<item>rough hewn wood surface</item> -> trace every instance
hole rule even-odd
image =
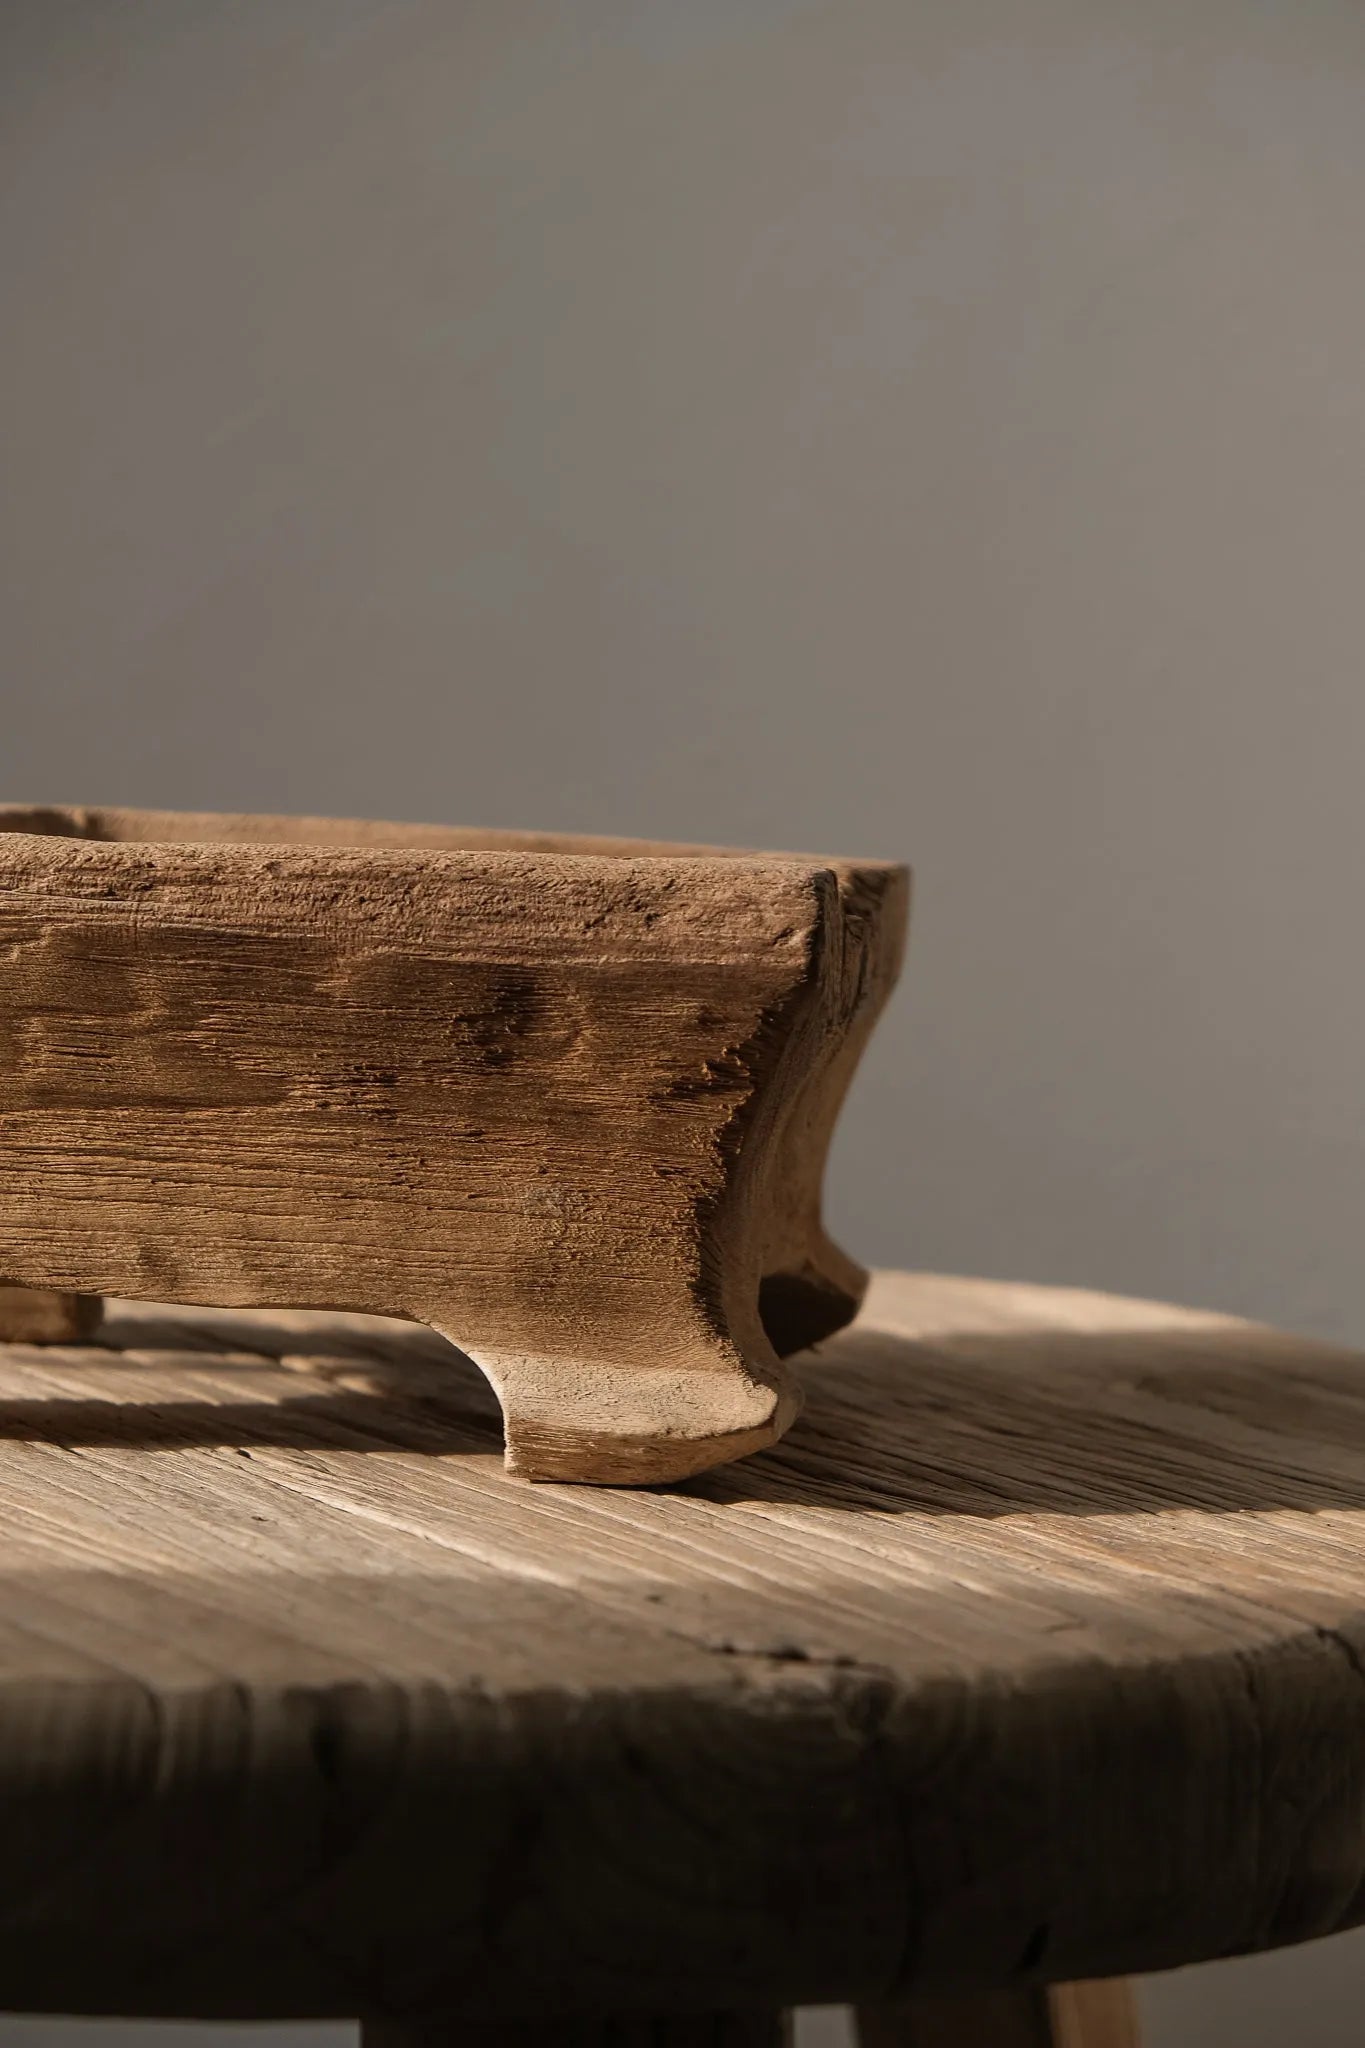
[[[849,1319],[866,1276],[824,1236],[819,1199],[824,1158],[842,1094],[900,963],[907,877],[897,866],[306,819],[251,819],[12,808],[0,811],[0,1282],[193,1303],[363,1310],[418,1318],[460,1342],[487,1372],[505,1411],[509,1463],[527,1476],[637,1482],[679,1477],[774,1440],[797,1408],[779,1359]],[[0,1334],[28,1335],[13,1296]]]
[[[664,1493],[530,1486],[503,1471],[496,1407],[483,1381],[422,1327],[262,1314],[169,1314],[115,1304],[97,1349],[0,1349],[0,2000],[17,2009],[498,2016],[733,2010],[1119,1975],[1322,1934],[1361,1918],[1365,1856],[1365,1360],[1225,1320],[1067,1292],[880,1275],[859,1323],[798,1363],[808,1406],[782,1445]]]

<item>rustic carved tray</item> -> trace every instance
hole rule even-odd
[[[349,821],[4,807],[0,821],[0,1336],[65,1341],[91,1333],[103,1293],[181,1303],[371,1311],[430,1323],[477,1361],[500,1397],[510,1467],[534,1478],[640,1483],[678,1478],[773,1441],[797,1405],[779,1359],[834,1331],[855,1313],[867,1277],[822,1231],[819,1180],[840,1100],[901,962],[909,877],[894,864]]]

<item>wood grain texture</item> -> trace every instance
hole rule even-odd
[[[1111,1979],[948,1998],[921,1998],[900,2006],[862,2006],[855,2015],[856,2048],[1142,2048],[1139,2021],[1132,1986],[1126,1979]]]
[[[494,2019],[864,2003],[1134,1973],[1322,1935],[1365,1916],[1365,1360],[1217,1317],[1058,1291],[881,1274],[857,1323],[796,1363],[807,1407],[782,1444],[665,1493],[527,1485],[503,1470],[497,1408],[483,1380],[422,1327],[351,1318],[110,1306],[101,1348],[0,1348],[0,1998],[16,2009]]]
[[[838,1105],[901,961],[907,876],[894,866],[560,840],[340,822],[9,808],[0,814],[0,1275],[11,1285],[194,1303],[371,1311],[421,1320],[460,1342],[498,1390],[511,1468],[530,1476],[638,1483],[678,1477],[773,1441],[796,1413],[795,1391],[779,1360],[849,1320],[867,1277],[825,1237],[819,1184]]]

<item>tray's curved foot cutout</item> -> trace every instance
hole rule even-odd
[[[497,1395],[503,1413],[507,1470],[532,1480],[632,1486],[667,1484],[777,1442],[801,1410],[801,1391],[778,1372],[769,1384],[748,1373],[728,1345],[698,1346],[694,1356],[678,1364],[636,1365],[540,1355],[512,1355],[481,1349],[452,1323],[434,1325],[481,1368]]]
[[[767,1273],[760,1282],[758,1309],[764,1332],[776,1355],[782,1359],[819,1343],[853,1321],[862,1303],[870,1276],[821,1233],[816,1245],[800,1265]]]

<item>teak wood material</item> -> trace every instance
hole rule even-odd
[[[527,1476],[631,1483],[673,1479],[772,1442],[795,1415],[794,1387],[779,1361],[849,1320],[867,1276],[829,1241],[820,1222],[820,1175],[840,1100],[900,964],[908,878],[896,865],[352,822],[9,807],[0,811],[0,1281],[27,1288],[205,1304],[369,1310],[424,1321],[459,1342],[489,1376],[505,1412],[508,1465]],[[0,1294],[0,1331],[32,1336],[35,1306]],[[74,1333],[90,1312],[70,1298],[64,1312]]]
[[[793,1363],[807,1406],[781,1444],[663,1492],[528,1485],[503,1470],[498,1407],[482,1378],[423,1327],[339,1316],[158,1309],[114,1301],[91,1347],[0,1347],[0,1999],[12,2009],[251,2017],[338,2014],[418,2030],[643,2014],[746,2014],[825,2002],[877,2007],[1138,1973],[1324,1935],[1365,1918],[1365,1359],[1214,1316],[1063,1291],[878,1274],[857,1323]]]

